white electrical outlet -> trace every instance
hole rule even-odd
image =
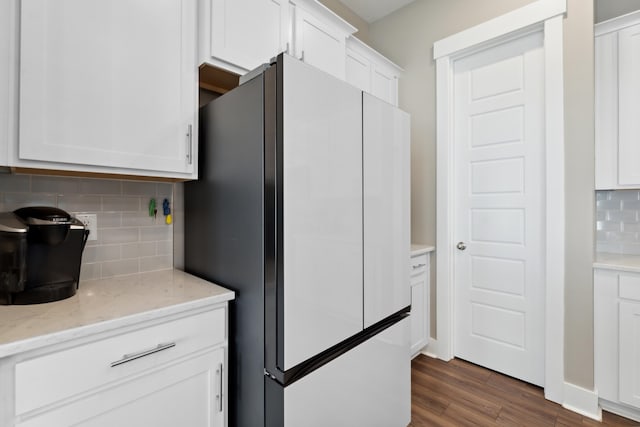
[[[98,229],[97,222],[97,214],[76,214],[76,218],[85,225],[86,229],[88,229],[89,233],[88,240],[93,241],[97,240],[98,236],[97,227]]]

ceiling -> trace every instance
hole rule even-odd
[[[369,23],[372,23],[397,10],[413,2],[415,0],[339,0],[345,5],[359,16]]]

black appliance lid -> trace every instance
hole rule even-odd
[[[15,214],[28,224],[39,225],[68,225],[73,222],[70,214],[63,210],[55,207],[33,206],[29,207],[20,208],[14,211]]]

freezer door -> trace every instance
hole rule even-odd
[[[361,92],[352,86],[289,56],[283,55],[281,83],[282,87],[281,174],[281,217],[284,239],[280,245],[283,276],[278,277],[284,307],[278,326],[278,365],[281,370],[286,370],[361,331],[363,319],[362,160],[362,117]]]
[[[379,427],[404,427],[409,424],[411,413],[409,335],[409,316],[317,370],[284,389],[284,427],[304,426],[309,427],[351,427],[356,426]]]
[[[364,324],[365,328],[408,306],[410,302],[409,268],[410,248],[410,156],[409,115],[395,107],[371,95],[363,93],[363,165],[364,187]]]

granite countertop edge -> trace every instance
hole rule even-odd
[[[40,348],[169,316],[227,302],[235,297],[234,292],[215,284],[178,270],[164,270],[159,272],[143,273],[104,279],[81,281],[78,292],[71,298],[51,303],[20,306],[0,306],[0,358]]]
[[[435,251],[435,246],[434,246],[423,244],[412,243],[411,246],[411,256],[415,256]]]
[[[595,259],[593,265],[593,269],[602,269],[633,272],[640,273],[640,255],[615,254],[613,253],[596,253]]]

